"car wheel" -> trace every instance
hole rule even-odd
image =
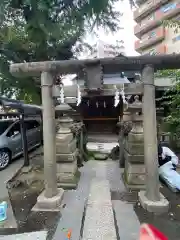
[[[4,149],[2,150],[0,150],[0,170],[2,170],[6,168],[9,164],[11,159],[11,155],[9,151]]]

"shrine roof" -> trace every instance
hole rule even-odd
[[[120,71],[141,71],[144,65],[150,64],[154,65],[155,70],[170,69],[180,69],[180,54],[172,54],[170,55],[136,56],[123,56],[112,58],[93,59],[77,60],[52,61],[39,62],[23,63],[15,63],[10,66],[10,72],[15,76],[22,77],[20,76],[26,75],[35,76],[40,75],[41,72],[45,72],[49,71],[54,72],[61,74],[69,74],[78,73],[83,70],[83,68],[89,65],[96,65],[101,64],[104,73],[107,74],[116,73]]]

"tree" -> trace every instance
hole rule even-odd
[[[160,71],[157,73],[157,77],[166,78],[171,78],[174,82],[174,84],[167,90],[165,92],[161,100],[163,106],[167,107],[168,110],[167,115],[164,119],[168,132],[169,131],[174,135],[176,135],[179,139],[180,137],[180,70],[162,70],[164,71]]]
[[[21,98],[28,102],[40,102],[40,96],[39,79],[35,78],[29,78],[17,79],[11,76],[9,72],[9,65],[10,63],[52,60],[62,60],[69,59],[74,57],[74,52],[81,51],[83,44],[82,38],[85,32],[91,30],[96,26],[102,26],[112,31],[116,31],[118,27],[118,21],[119,13],[113,9],[113,5],[117,0],[83,0],[85,1],[79,0],[75,1],[71,0],[0,0],[0,19],[1,23],[0,28],[0,73],[1,93],[9,97],[14,96],[18,99]]]

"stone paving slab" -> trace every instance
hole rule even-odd
[[[94,169],[96,173],[96,180],[98,177],[99,181],[101,179],[105,179],[103,180],[107,179],[106,170],[107,166],[106,162],[98,161],[97,162],[95,166],[94,164]],[[96,162],[95,160],[94,162]]]
[[[67,204],[63,212],[61,212],[62,214],[62,218],[61,218],[56,230],[53,240],[65,240],[66,238],[68,229],[70,229],[72,230],[72,234],[71,239],[75,240],[75,239],[79,240],[80,239],[81,231],[81,227],[84,210],[84,200],[79,198],[79,200],[75,192],[71,192],[73,193],[68,193],[68,195],[66,195],[66,198],[70,199],[70,198],[74,201],[69,201],[69,200],[65,203]]]
[[[139,239],[139,235],[140,223],[135,212],[133,208],[133,205],[119,200],[114,200],[112,201],[114,210],[115,211],[116,223],[118,227],[120,239],[123,240],[135,240]]]
[[[126,191],[126,190],[122,177],[122,173],[124,172],[122,168],[120,170],[119,166],[119,162],[118,161],[114,161],[110,160],[111,161],[106,161],[106,179],[109,180],[110,186],[111,191],[118,191],[122,192]]]
[[[47,231],[40,231],[38,232],[25,233],[21,234],[9,235],[0,236],[0,240],[46,240],[47,235]]]
[[[85,240],[117,240],[116,231],[114,222],[114,218],[111,200],[110,191],[109,181],[107,180],[103,180],[93,179],[91,183],[90,191],[89,195],[88,202],[86,209],[85,218],[84,224],[83,235],[82,239]]]
[[[114,219],[113,212],[111,207],[106,205],[101,205],[93,204],[87,206],[86,214],[85,219],[83,235],[83,240],[91,240],[89,239],[96,240],[117,240],[115,227],[114,224]]]
[[[88,161],[84,167],[80,169],[81,173],[81,177],[78,186],[76,190],[70,190],[65,192],[64,197],[62,204],[66,204],[65,208],[61,211],[62,216],[57,226],[56,231],[53,237],[53,240],[64,240],[66,236],[66,230],[71,229],[72,231],[71,240],[79,240],[81,237],[81,228],[84,211],[84,208],[86,204],[88,198],[90,183],[91,181],[96,175],[94,167],[95,165],[95,161]]]
[[[111,207],[112,205],[111,200],[110,189],[109,182],[105,180],[103,180],[93,179],[91,182],[91,186],[87,205],[93,204],[108,205]]]

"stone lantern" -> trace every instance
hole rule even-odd
[[[58,129],[56,135],[56,151],[57,173],[57,178],[58,186],[60,186],[66,188],[75,188],[77,184],[76,176],[77,168],[77,158],[78,150],[76,146],[76,139],[73,134],[71,130],[71,127],[73,123],[73,119],[67,115],[73,111],[71,107],[68,104],[64,103],[60,103],[62,104],[56,106],[56,113],[58,117],[57,123],[58,125]]]
[[[135,96],[135,101],[131,104],[129,104],[128,111],[131,112],[132,129],[125,140],[124,152],[125,162],[125,168],[124,172],[125,180],[126,183],[128,188],[135,189],[143,188],[145,183],[145,177],[144,156],[144,138],[143,131],[142,104],[139,100],[139,96]]]
[[[131,113],[126,111],[124,111],[123,114],[122,118],[120,120],[117,124],[117,126],[119,129],[119,166],[122,168],[124,168],[125,164],[124,151],[124,144],[126,140],[126,138],[128,134],[131,130],[131,124],[132,126],[131,117]]]

